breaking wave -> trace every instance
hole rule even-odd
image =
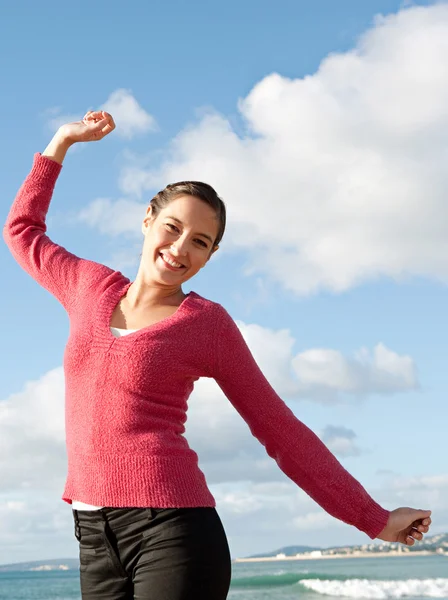
[[[421,597],[430,598],[444,598],[448,597],[448,579],[444,578],[396,580],[395,581],[363,579],[355,579],[335,580],[314,578],[308,579],[300,578],[298,583],[305,588],[326,596],[351,598],[386,599]]]

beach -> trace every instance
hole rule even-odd
[[[426,551],[405,551],[373,552],[368,552],[358,551],[348,554],[339,553],[331,554],[304,553],[291,556],[260,557],[256,558],[237,558],[232,562],[239,563],[272,562],[287,561],[320,560],[370,558],[380,558],[401,557],[403,558],[429,556],[444,556],[448,558],[448,553],[438,553]]]

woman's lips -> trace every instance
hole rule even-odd
[[[173,258],[169,255],[160,252],[159,255],[162,261],[164,266],[170,270],[175,271],[179,271],[185,268],[185,266],[180,263]],[[175,266],[178,265],[180,266]]]

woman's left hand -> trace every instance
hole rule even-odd
[[[419,510],[403,507],[391,511],[387,525],[377,537],[382,540],[390,542],[398,542],[410,546],[414,545],[415,540],[422,541],[423,534],[427,533],[431,524],[431,511],[427,510]]]

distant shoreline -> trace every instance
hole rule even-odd
[[[432,551],[421,551],[401,551],[379,552],[364,552],[360,551],[349,554],[314,555],[308,554],[300,554],[293,556],[278,556],[270,557],[248,558],[237,558],[232,561],[236,563],[251,562],[276,562],[289,561],[312,560],[337,559],[364,558],[410,557],[415,556],[446,556],[448,559],[448,553],[433,552]]]

